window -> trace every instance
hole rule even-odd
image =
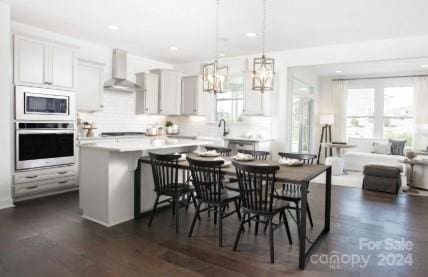
[[[393,139],[406,140],[407,146],[412,146],[413,138],[413,122],[414,116],[413,105],[413,93],[414,89],[411,78],[387,78],[389,79],[365,80],[360,80],[354,83],[351,81],[348,91],[347,102],[347,137],[376,138]]]
[[[389,139],[393,139],[406,140],[408,145],[412,146],[413,124],[413,87],[392,87],[384,89],[384,103],[383,126],[383,137]]]
[[[235,75],[229,76],[229,81],[225,85],[225,92],[216,95],[216,119],[217,121],[223,118],[228,122],[237,122],[242,121],[243,106],[244,90],[244,75]]]
[[[298,80],[294,79],[293,84],[292,117],[291,144],[291,151],[301,153],[309,153],[311,150],[312,128],[312,111],[313,107],[312,92],[312,88],[308,85]]]
[[[375,89],[371,88],[365,88],[363,89],[348,89],[347,114],[347,133],[348,137],[374,137],[374,109]]]

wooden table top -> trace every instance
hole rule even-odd
[[[280,168],[276,174],[276,178],[278,182],[290,183],[299,184],[305,184],[310,182],[311,180],[325,172],[326,170],[332,166],[313,164],[315,165],[290,166],[280,165]],[[273,161],[253,160],[255,161],[242,162],[242,163],[254,165],[279,165],[278,161]],[[223,173],[228,176],[236,176],[235,166],[230,165],[222,168]],[[187,160],[179,162],[179,167],[183,169],[189,168],[189,164]],[[192,153],[187,155],[195,159],[206,160],[211,160],[214,158],[206,158],[198,156]],[[150,157],[144,157],[139,160],[144,163],[150,163]],[[223,157],[225,161],[232,160],[228,157]]]
[[[356,146],[357,145],[349,144],[339,144],[327,143],[326,145],[327,147],[336,148],[355,148]]]

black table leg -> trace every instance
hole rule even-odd
[[[141,162],[138,161],[137,167],[135,171],[134,172],[134,220],[139,219],[137,218],[141,217],[141,208],[140,210],[141,204]]]
[[[308,184],[302,184],[301,187],[301,205],[300,214],[301,214],[300,218],[299,239],[299,266],[300,270],[305,268],[306,260],[306,223],[307,209],[305,208],[307,204],[307,190]]]
[[[326,177],[325,200],[325,221],[323,229],[306,252],[306,216],[307,212],[305,208],[301,208],[301,223],[299,235],[300,242],[299,257],[299,268],[303,270],[305,267],[307,260],[321,239],[323,239],[330,229],[331,205],[331,181],[332,171],[331,167],[326,169]],[[307,199],[307,188],[308,184],[302,184],[301,190],[302,192],[301,207],[306,207]]]
[[[333,168],[329,167],[326,172],[326,176],[325,201],[325,216],[324,233],[328,233],[330,229],[331,206],[331,183],[332,173],[332,169]]]

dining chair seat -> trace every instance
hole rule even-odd
[[[168,187],[172,190],[168,191],[162,191],[162,194],[169,196],[173,196],[177,193],[181,193],[183,194],[191,192],[195,190],[194,186],[189,184],[183,183],[176,183],[178,184],[171,183],[173,184],[168,184]],[[175,187],[177,187],[176,190],[175,192]]]
[[[238,182],[230,182],[232,183],[227,183],[225,186],[225,188],[231,191],[238,192],[239,192],[239,186]]]

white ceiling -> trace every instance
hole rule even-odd
[[[2,0],[12,4],[12,20],[113,47],[121,47],[132,53],[174,64],[211,59],[214,54],[214,38],[215,0],[36,0]],[[271,51],[332,44],[428,34],[428,25],[425,20],[428,10],[428,0],[268,0],[268,35],[267,50]],[[261,33],[261,0],[222,0],[221,4],[220,19],[220,36],[225,39],[220,44],[220,51],[232,56],[257,53],[260,51],[261,35],[251,39],[246,37],[247,32]],[[106,27],[113,24],[118,26],[120,30],[112,31]],[[169,51],[170,46],[177,46],[179,51]]]
[[[339,64],[318,65],[302,67],[296,67],[313,73],[321,77],[335,79],[343,79],[354,78],[396,76],[421,75],[428,75],[428,57],[421,57],[423,58],[378,61],[353,63]],[[335,71],[342,71],[339,73]]]

